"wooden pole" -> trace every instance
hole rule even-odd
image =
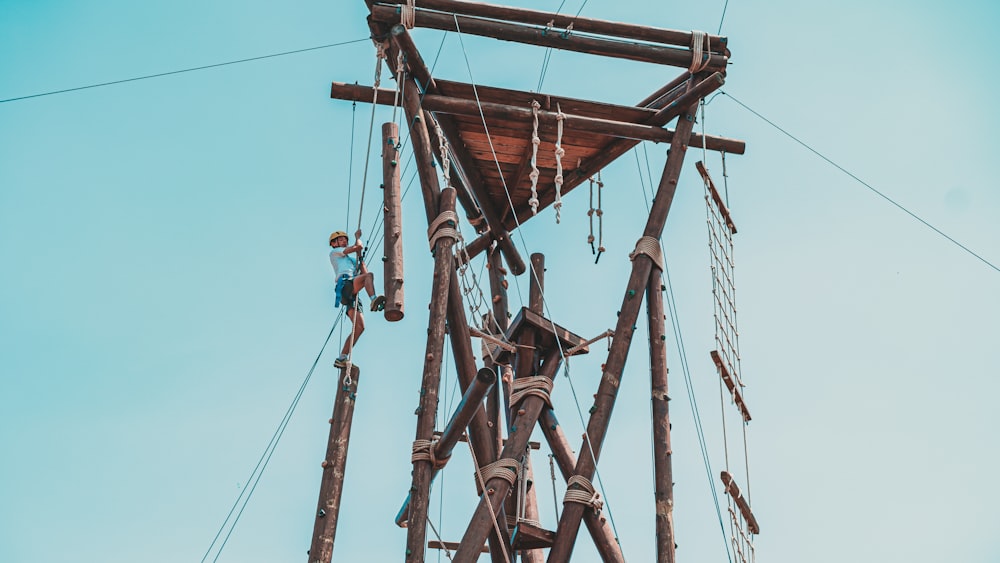
[[[383,145],[383,152],[384,226],[384,249],[385,253],[384,272],[384,293],[386,300],[384,315],[387,321],[393,322],[401,320],[404,315],[403,264],[402,238],[401,233],[402,225],[399,153],[397,148],[399,144],[399,133],[397,123],[387,122],[382,125]]]
[[[692,33],[646,26],[601,20],[563,14],[458,0],[420,0],[418,6],[425,9],[490,19],[511,21],[524,24],[543,26],[564,30],[570,25],[574,31],[686,47],[692,45]],[[713,52],[724,52],[728,40],[725,36],[709,35],[708,38]],[[405,4],[406,0],[381,0],[382,4]]]
[[[492,387],[497,379],[495,371],[486,368],[478,370],[475,378],[463,395],[455,412],[443,431],[435,448],[435,456],[438,460],[448,458],[451,454],[453,449],[468,426],[475,413],[481,411],[483,399]]]
[[[567,481],[572,476],[576,463],[576,458],[552,408],[544,408],[538,422],[563,477]],[[625,560],[613,531],[605,518],[591,511],[584,511],[584,521],[599,553],[604,562],[624,562]]]
[[[356,365],[351,365],[349,378],[346,377],[338,383],[330,425],[330,433],[325,458],[322,463],[323,471],[311,545],[308,554],[309,563],[331,563],[343,488],[350,434],[360,371]],[[344,375],[344,370],[339,370],[340,375]]]
[[[490,228],[491,233],[498,244],[514,274],[518,275],[525,270],[524,262],[510,238],[488,196],[485,185],[480,176],[472,158],[464,147],[453,123],[444,115],[439,121],[443,131],[449,140],[456,163],[461,169],[460,177],[468,180],[468,188],[472,191],[479,203],[480,209]],[[391,41],[394,49],[404,54],[409,68],[424,84],[424,95],[436,93],[437,89],[430,74],[405,27],[396,24],[391,30]]]
[[[642,301],[652,268],[652,260],[646,254],[637,254],[632,263],[632,268],[615,331],[615,335],[604,370],[587,428],[588,439],[584,440],[574,473],[588,479],[592,479],[614,405]],[[694,125],[697,104],[692,104],[678,121],[677,128],[643,235],[659,240],[675,193],[689,138]],[[556,533],[556,538],[548,559],[550,563],[568,562],[571,555],[585,508],[582,503],[566,503]]]
[[[657,563],[675,563],[675,543],[673,525],[673,492],[668,385],[665,324],[662,281],[659,268],[654,265],[649,277],[646,292],[650,354],[654,477],[655,522]]]
[[[540,253],[534,253],[530,255],[531,269],[529,281],[529,308],[540,315],[544,315],[544,286],[545,268],[544,255]],[[538,521],[539,515],[536,488],[532,487],[526,491],[525,500],[525,517],[530,520]],[[545,560],[541,549],[521,550],[522,558],[525,563],[541,563]],[[529,482],[534,482],[533,470],[530,463],[530,448],[526,448],[524,454],[527,467],[524,473]],[[518,377],[526,377],[535,374],[531,373],[518,373]],[[533,365],[532,370],[537,369]]]
[[[446,235],[436,239],[433,247],[434,267],[429,318],[419,405],[417,412],[416,440],[432,440],[438,400],[450,282],[454,270],[453,237]],[[439,213],[454,212],[456,195],[454,189],[441,190],[433,163],[433,153],[415,85],[404,89],[404,108],[410,124],[410,137],[416,162],[429,223],[436,219]],[[407,533],[406,562],[411,563],[422,563],[424,559],[430,481],[434,469],[428,460],[420,460],[413,463],[412,481]]]
[[[575,34],[566,34],[530,26],[493,21],[466,16],[415,10],[414,26],[456,32],[539,46],[623,59],[688,68],[692,62],[692,51],[687,49],[616,39],[611,39]],[[377,5],[372,8],[371,15],[373,20],[385,23],[398,23],[400,19],[399,7]],[[708,70],[725,70],[729,58],[723,54],[705,53]]]
[[[494,525],[494,520],[511,490],[511,484],[499,477],[494,477],[487,482],[479,504],[456,552],[454,561],[461,563],[470,563],[476,561],[479,555],[479,551]],[[529,396],[524,399],[511,424],[509,435],[499,459],[519,459],[528,444],[530,436],[545,403],[542,399],[536,396]],[[550,351],[537,374],[553,379],[561,362],[558,351]]]

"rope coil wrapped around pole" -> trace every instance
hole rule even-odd
[[[567,482],[568,487],[575,485],[581,488],[577,489],[567,488],[562,504],[571,503],[579,503],[593,508],[596,513],[600,512],[604,504],[600,494],[596,490],[591,482],[587,479],[579,475],[572,475]]]
[[[444,211],[437,216],[431,223],[428,229],[429,244],[432,252],[438,239],[447,237],[456,240],[460,240],[460,234],[454,226],[458,224],[458,215],[453,211]],[[445,189],[454,189],[452,186]]]
[[[659,240],[653,237],[643,236],[637,241],[636,246],[633,252],[629,254],[630,261],[634,261],[637,256],[644,254],[648,256],[656,267],[663,271],[665,271],[663,254],[660,245]]]
[[[517,405],[520,401],[529,396],[536,396],[540,398],[550,407],[552,406],[550,395],[553,387],[553,380],[544,376],[533,376],[514,379],[511,385],[510,405]]]
[[[513,486],[517,479],[521,466],[520,462],[511,458],[502,458],[490,464],[483,466],[481,470],[476,473],[477,479],[477,487],[479,495],[483,493],[480,482],[484,485],[494,478],[498,478],[502,479]]]
[[[438,442],[437,440],[421,440],[419,439],[414,441],[412,446],[411,463],[415,463],[419,461],[429,461],[435,470],[439,470],[443,468],[450,459],[450,455],[446,457],[438,459],[434,452]]]

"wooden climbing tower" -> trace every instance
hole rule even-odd
[[[464,433],[479,471],[467,488],[481,500],[460,541],[451,545],[454,561],[476,561],[486,548],[492,561],[568,562],[582,524],[604,561],[625,561],[601,510],[601,501],[592,484],[643,301],[647,303],[652,379],[657,562],[674,562],[673,502],[662,274],[664,267],[660,241],[688,145],[742,155],[744,142],[693,132],[699,102],[723,85],[729,52],[726,38],[698,32],[684,32],[459,0],[367,0],[369,26],[380,57],[397,78],[395,89],[334,82],[331,98],[403,106],[419,175],[435,266],[412,461],[412,485],[396,521],[407,530],[406,562],[425,561],[430,484]],[[575,455],[557,420],[549,396],[561,365],[571,355],[588,353],[592,343],[544,316],[544,256],[520,254],[509,234],[581,184],[643,140],[668,143],[670,147],[655,198],[631,258],[631,271],[587,426],[586,439]],[[677,77],[631,106],[441,80],[432,76],[409,32],[415,26],[681,68]],[[351,406],[359,375],[356,365],[345,376],[337,401],[309,561],[331,561],[350,427]],[[562,514],[553,530],[544,529],[538,521],[533,491],[526,492],[531,470],[529,437],[539,427],[568,486]],[[482,325],[470,327],[460,271],[473,257],[488,251],[490,310]],[[442,433],[434,432],[445,340],[449,337],[464,398]],[[385,126],[383,136],[386,198],[398,197],[399,170],[394,170],[399,131]],[[505,277],[507,273],[529,277],[529,306],[508,312]],[[401,266],[386,273],[387,297],[392,283],[400,296],[386,305],[402,317]],[[387,267],[399,261],[389,242],[402,239],[400,228],[386,222]],[[477,235],[473,241],[460,240],[458,204]],[[478,365],[471,338],[482,338],[485,352]],[[736,499],[739,491],[732,475],[725,474],[725,487]],[[398,201],[387,201],[386,212],[398,214]],[[756,533],[755,520],[746,533]]]

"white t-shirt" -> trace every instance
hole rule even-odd
[[[338,278],[345,275],[352,278],[357,274],[357,261],[353,254],[344,254],[341,249],[333,249],[330,253],[330,260]]]

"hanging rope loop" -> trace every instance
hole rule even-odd
[[[419,439],[414,441],[412,446],[411,463],[415,463],[419,461],[429,461],[436,470],[442,469],[450,459],[450,455],[440,459],[436,458],[434,451],[439,440],[423,440]]]
[[[541,141],[538,135],[538,128],[539,124],[538,115],[538,111],[541,106],[537,100],[532,100],[531,106],[533,117],[533,128],[531,140],[532,144],[531,169],[529,176],[531,183],[531,196],[528,201],[532,211],[532,215],[537,214],[539,203],[537,191],[537,184],[540,173],[537,164],[537,152]]]
[[[595,512],[599,513],[603,507],[603,501],[600,495],[589,480],[579,475],[572,475],[567,483],[567,489],[562,504],[571,503],[583,504],[592,508]],[[580,488],[577,489],[569,488],[574,485]]]
[[[556,224],[560,223],[562,202],[561,197],[561,190],[563,183],[563,175],[562,158],[565,154],[565,150],[561,143],[563,135],[563,125],[566,115],[562,112],[559,104],[557,102],[557,111],[556,115],[557,125],[557,137],[555,146],[556,173],[554,178],[555,190],[555,197],[553,206],[556,213]]]
[[[636,257],[643,254],[648,256],[652,261],[661,271],[665,270],[662,251],[658,239],[647,236],[643,236],[638,240],[634,251],[628,255],[630,260],[634,261]]]
[[[553,380],[544,376],[530,376],[515,379],[511,386],[510,405],[514,406],[524,399],[529,396],[535,396],[541,398],[548,406],[552,406],[550,395],[553,387]]]
[[[707,67],[711,58],[711,45],[709,35],[702,31],[693,30],[691,46],[692,52],[692,61],[689,70],[692,74],[702,71]]]

